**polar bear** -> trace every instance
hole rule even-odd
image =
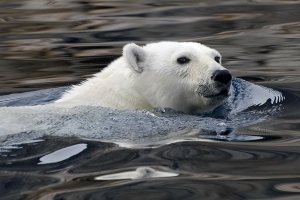
[[[106,68],[89,79],[78,85],[74,86],[54,103],[59,106],[70,107],[80,105],[100,106],[118,109],[141,109],[150,110],[155,107],[164,108],[171,108],[175,110],[187,113],[198,113],[211,111],[220,104],[228,97],[232,78],[230,72],[221,65],[221,56],[219,52],[199,43],[191,42],[159,42],[157,43],[151,43],[144,46],[139,46],[133,43],[128,44],[124,46],[122,56],[111,63]]]

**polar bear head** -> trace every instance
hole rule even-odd
[[[232,77],[228,70],[221,65],[221,56],[219,52],[204,45],[192,42],[160,42],[158,43],[152,43],[141,47],[133,43],[124,46],[123,51],[123,55],[128,67],[135,71],[136,77],[133,81],[135,86],[139,91],[151,105],[153,107],[169,108],[188,113],[192,113],[207,112],[212,110],[223,102],[228,96]]]

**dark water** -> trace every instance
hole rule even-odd
[[[30,0],[26,1],[2,0],[0,6],[0,80],[1,106],[26,105],[42,104],[55,99],[69,86],[87,78],[121,55],[123,45],[130,42],[142,44],[164,40],[200,42],[216,49],[223,55],[223,65],[231,71],[234,76],[256,84],[265,86],[281,92],[285,98],[283,102],[276,104],[267,102],[260,106],[252,106],[236,114],[223,115],[197,116],[173,116],[164,118],[165,128],[150,113],[136,112],[112,112],[98,108],[90,109],[78,109],[58,116],[49,111],[37,113],[19,108],[6,112],[0,110],[1,119],[0,134],[2,144],[0,148],[0,199],[163,199],[300,199],[300,108],[299,104],[300,78],[300,1],[275,1],[243,0],[221,1],[215,0],[193,1],[124,1]],[[127,147],[103,140],[96,137],[111,130],[122,137],[131,130],[135,130],[131,135],[141,135],[148,142],[153,140],[153,149],[148,145],[135,145],[135,140]],[[233,125],[221,131],[201,132],[199,127],[205,126],[209,121],[220,126],[224,123]],[[137,121],[134,129],[120,123],[122,117]],[[111,129],[97,129],[106,118],[110,120]],[[167,140],[164,134],[170,133],[180,137],[179,142]],[[81,123],[83,115],[94,125],[87,128]],[[29,125],[26,130],[13,129],[21,124]],[[39,128],[49,126],[59,127],[61,129]],[[14,130],[19,130],[18,134],[8,134]],[[196,131],[196,137],[186,137]],[[152,136],[145,133],[153,128]],[[160,134],[165,137],[160,143]],[[143,123],[151,123],[143,128]],[[22,94],[18,92],[33,92]]]

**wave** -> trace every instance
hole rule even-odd
[[[40,138],[46,136],[53,136],[68,137],[73,136],[88,139],[95,139],[103,141],[116,143],[122,146],[131,147],[156,147],[161,145],[180,141],[203,140],[208,140],[213,138],[231,140],[255,140],[261,138],[257,136],[242,135],[235,133],[236,128],[245,127],[266,120],[280,111],[280,105],[285,99],[281,92],[251,83],[235,77],[232,82],[230,98],[220,106],[210,113],[205,113],[201,115],[190,115],[177,112],[171,109],[153,109],[151,112],[143,110],[117,110],[103,107],[81,106],[70,108],[53,107],[51,103],[61,95],[67,88],[58,88],[38,91],[27,93],[2,96],[0,99],[0,105],[5,106],[0,108],[0,138],[4,147],[13,143],[19,143],[25,140]]]

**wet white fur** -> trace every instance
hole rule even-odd
[[[223,70],[224,68],[214,60],[215,55],[221,57],[217,51],[201,44],[190,42],[161,42],[148,44],[142,47],[132,43],[123,47],[123,56],[114,61],[103,70],[81,84],[74,86],[59,99],[54,103],[58,106],[70,107],[80,105],[86,105],[110,107],[117,109],[143,109],[150,110],[155,107],[167,108],[172,108],[186,113],[210,111],[220,104],[225,99],[219,100],[213,100],[202,96],[196,92],[199,87],[204,85],[209,86],[213,85],[211,78],[213,73],[217,70]],[[181,65],[177,63],[177,59],[184,56],[192,60],[187,64]]]

